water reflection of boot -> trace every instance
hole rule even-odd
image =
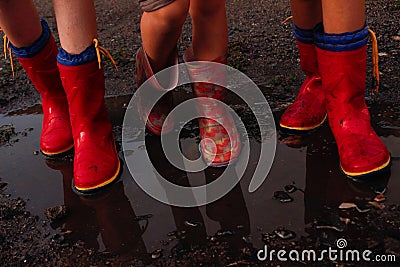
[[[306,160],[306,184],[304,197],[305,213],[305,224],[315,223],[317,220],[317,225],[324,227],[328,227],[336,228],[336,232],[346,228],[346,223],[341,221],[338,207],[344,202],[356,203],[360,201],[365,203],[372,199],[378,194],[384,192],[388,182],[389,177],[387,173],[364,182],[354,182],[346,177],[337,167],[337,158],[339,157],[333,137],[329,131],[329,127],[322,127],[317,136],[308,144]]]
[[[118,255],[117,262],[127,262],[133,258],[147,260],[148,256],[144,242],[142,238],[143,233],[146,229],[142,229],[138,221],[135,220],[136,216],[124,191],[123,181],[121,181],[109,187],[104,191],[92,197],[83,197],[76,194],[72,191],[73,168],[72,160],[47,160],[46,163],[50,168],[61,171],[63,178],[64,204],[67,208],[67,216],[56,224],[52,225],[54,228],[62,227],[64,231],[71,230],[71,234],[66,235],[66,242],[74,243],[81,239],[84,242],[86,247],[97,250],[101,249],[102,251]]]
[[[215,221],[219,222],[220,226],[220,234],[224,237],[224,232],[227,233],[226,238],[234,252],[238,252],[244,246],[244,241],[250,233],[250,220],[248,210],[243,195],[240,183],[238,183],[230,192],[220,199],[206,206],[206,210],[208,217]],[[225,170],[220,168],[209,168],[205,170],[207,184],[218,178]],[[226,173],[223,175],[229,175],[233,179],[237,179],[235,169],[227,170],[231,173]]]
[[[63,180],[64,204],[66,206],[67,212],[66,217],[52,223],[52,227],[56,229],[61,227],[62,231],[72,230],[71,234],[65,236],[67,242],[73,244],[80,240],[84,241],[86,246],[97,250],[99,249],[99,245],[97,241],[97,237],[100,230],[96,221],[95,211],[91,208],[82,204],[81,200],[78,195],[74,193],[72,189],[73,171],[73,162],[68,159],[64,160],[46,160],[46,165],[51,168],[61,172]]]
[[[84,196],[80,198],[82,203],[94,210],[97,221],[100,231],[102,241],[105,247],[105,251],[108,252],[119,255],[118,261],[122,262],[126,262],[134,258],[139,259],[143,259],[147,258],[147,251],[142,236],[146,228],[142,228],[137,220],[135,220],[136,216],[124,191],[123,181],[121,181],[111,186],[109,190],[93,197],[86,197]]]
[[[206,241],[206,232],[204,220],[198,207],[180,207],[170,206],[174,217],[177,233],[178,231],[178,239],[183,249],[190,249],[190,247],[204,244]],[[186,172],[179,169],[171,165],[163,153],[158,153],[162,150],[160,137],[154,136],[147,136],[146,139],[147,150],[149,154],[149,157],[154,166],[161,176],[160,179],[165,179],[173,183],[181,186],[190,187],[190,184]],[[182,236],[181,234],[183,230],[184,234]]]

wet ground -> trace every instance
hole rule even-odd
[[[38,151],[42,116],[40,106],[35,106],[5,114],[0,119],[4,131],[3,137],[8,139],[0,148],[2,161],[0,169],[1,182],[4,186],[1,193],[14,198],[19,197],[26,201],[26,208],[43,226],[45,235],[55,238],[66,247],[81,241],[84,247],[107,256],[105,262],[132,262],[133,258],[140,259],[145,263],[171,263],[185,265],[186,255],[198,251],[199,262],[209,262],[201,252],[213,245],[218,247],[223,254],[209,261],[214,263],[244,265],[257,262],[254,252],[265,245],[290,246],[308,240],[305,244],[313,245],[314,239],[326,246],[333,246],[336,238],[345,237],[351,247],[362,247],[374,242],[376,247],[384,246],[382,251],[400,256],[400,248],[392,245],[400,243],[400,230],[383,227],[388,231],[397,231],[395,235],[386,233],[382,236],[378,228],[366,235],[357,224],[364,220],[364,224],[378,224],[373,219],[378,212],[396,213],[400,204],[400,126],[397,114],[390,112],[390,105],[383,108],[372,107],[373,118],[379,118],[379,123],[374,124],[376,130],[391,152],[393,159],[391,172],[362,183],[350,180],[339,171],[336,147],[329,129],[326,124],[319,130],[306,136],[287,136],[279,134],[275,161],[266,181],[255,193],[249,193],[247,189],[257,160],[260,145],[256,132],[250,139],[251,150],[250,163],[239,185],[223,198],[209,205],[197,208],[178,208],[162,204],[150,197],[140,189],[125,166],[122,173],[122,181],[116,184],[108,191],[93,198],[78,197],[70,188],[73,174],[71,157],[60,160],[45,160]],[[203,173],[190,174],[174,169],[160,153],[160,141],[158,137],[147,135],[146,140],[149,156],[159,171],[177,183],[194,186],[215,179],[222,169],[208,167]],[[119,148],[121,146],[121,125],[126,108],[131,96],[107,98],[107,105]],[[184,134],[181,139],[182,150],[189,154],[198,153],[196,135]],[[253,122],[239,102],[232,105],[250,128]],[[341,203],[350,203],[350,210],[338,209]],[[394,217],[388,225],[398,225],[398,218]],[[185,92],[183,97],[175,92],[174,98],[188,98]],[[273,115],[278,119],[283,111],[277,110]],[[387,249],[384,242],[389,242],[392,251]],[[369,213],[372,218],[361,218]],[[387,199],[380,201],[383,196]]]
[[[91,199],[79,197],[71,191],[72,163],[70,157],[60,161],[48,161],[39,154],[39,138],[42,118],[38,95],[17,63],[16,76],[12,79],[8,60],[0,60],[0,266],[36,265],[47,266],[94,266],[117,265],[122,262],[126,265],[187,266],[305,265],[306,263],[259,262],[256,257],[257,250],[265,244],[271,249],[323,249],[336,246],[337,238],[346,238],[349,248],[370,249],[376,254],[394,254],[400,261],[400,174],[400,78],[400,34],[399,27],[400,1],[366,1],[369,26],[376,32],[379,41],[381,85],[379,94],[368,98],[374,128],[392,153],[391,172],[365,183],[355,183],[345,177],[339,170],[338,156],[333,138],[326,124],[318,131],[306,136],[286,136],[279,133],[275,161],[267,180],[256,192],[250,194],[247,190],[260,145],[258,133],[252,117],[243,105],[235,101],[232,106],[243,118],[250,131],[251,156],[250,165],[240,183],[233,191],[222,199],[205,207],[185,209],[161,204],[145,194],[134,182],[125,165],[122,174],[122,181],[103,194]],[[230,45],[229,64],[245,73],[262,89],[277,119],[294,98],[304,77],[299,68],[291,22],[282,26],[281,21],[291,14],[287,1],[260,0],[256,10],[252,1],[227,1]],[[140,13],[135,1],[128,0],[110,1],[96,1],[100,39],[117,61],[120,71],[116,74],[110,64],[105,64],[107,104],[118,144],[121,145],[121,125],[126,106],[134,89],[134,53],[140,45],[139,30]],[[148,135],[149,150],[156,165],[178,183],[194,185],[214,180],[221,170],[209,168],[204,173],[188,174],[171,168],[160,154],[159,139]],[[198,154],[195,123],[191,133],[187,132],[181,138],[182,148],[188,153]],[[41,15],[47,19],[52,30],[56,33],[55,20],[50,1],[36,1]],[[190,43],[190,22],[184,27],[179,46],[180,54]],[[328,261],[311,265],[365,265],[360,263]],[[367,88],[371,88],[371,73],[367,72]],[[177,100],[188,96],[177,95]]]

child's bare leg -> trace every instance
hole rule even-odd
[[[32,0],[10,1],[0,0],[0,26],[14,46],[19,47],[25,47],[29,46],[35,42],[40,36],[42,32],[42,28],[37,11]]]
[[[322,11],[321,0],[291,0],[290,3],[294,22],[296,26],[302,29],[311,29],[317,24],[322,21]]]
[[[148,12],[144,12],[141,21],[141,33],[144,50],[145,50],[151,65],[154,73],[159,71],[171,64],[171,57],[174,52],[181,33],[182,27],[186,19],[189,6],[189,0],[177,0],[155,11]]]
[[[61,47],[70,54],[79,54],[92,44],[94,38],[97,38],[96,14],[95,13],[94,0],[53,0],[60,40]]]
[[[213,60],[226,54],[228,45],[228,32],[226,14],[225,0],[217,0],[213,1],[207,0],[190,0],[190,13],[192,20],[192,38],[193,55],[196,60]]]
[[[322,4],[324,27],[324,31],[327,33],[337,33],[350,32],[358,30],[362,28],[365,24],[366,17],[365,14],[365,0],[354,0],[350,1],[344,0],[338,0],[334,1],[326,0],[322,0]]]

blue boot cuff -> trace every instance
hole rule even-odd
[[[313,44],[314,42],[314,34],[312,29],[308,30],[302,29],[294,25],[294,32],[295,38],[299,41],[303,43],[309,44]]]
[[[366,45],[368,41],[368,30],[367,26],[355,31],[351,32],[346,32],[339,34],[330,34],[324,33],[323,25],[320,25],[315,28],[314,32],[314,36],[316,43],[317,47],[321,49],[335,52],[350,51],[355,50],[362,47]]]
[[[32,44],[32,46],[19,48],[15,47],[10,41],[9,45],[14,55],[15,55],[20,58],[30,58],[36,55],[37,54],[48,44],[50,37],[51,32],[47,23],[42,17],[40,20],[41,21],[42,29],[42,33],[39,39]]]
[[[95,45],[91,45],[82,52],[80,54],[72,55],[67,52],[63,49],[61,48],[58,53],[57,57],[57,61],[61,64],[67,66],[76,66],[91,62],[98,59],[97,58],[96,50],[94,46]]]

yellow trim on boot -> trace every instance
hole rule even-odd
[[[380,166],[369,171],[363,172],[358,172],[352,173],[354,172],[348,172],[343,169],[342,165],[340,165],[341,170],[348,176],[353,177],[361,176],[371,174],[374,172],[376,172],[381,170],[385,168],[389,165],[391,160],[391,156],[389,154],[389,157],[387,161],[383,164]]]
[[[72,144],[65,149],[55,152],[45,152],[45,151],[41,149],[41,152],[46,156],[51,157],[55,157],[55,156],[63,154],[67,152],[72,149],[74,145]]]
[[[326,113],[322,121],[318,124],[313,126],[305,127],[294,127],[286,126],[281,123],[280,122],[280,127],[291,130],[302,131],[309,131],[315,129],[319,127],[324,123],[327,118],[327,114]]]
[[[85,193],[85,191],[89,191],[103,187],[111,183],[118,177],[120,173],[121,165],[119,158],[118,161],[118,167],[116,172],[111,178],[104,182],[98,185],[91,187],[79,187],[75,185],[75,188],[80,191],[80,192]]]

